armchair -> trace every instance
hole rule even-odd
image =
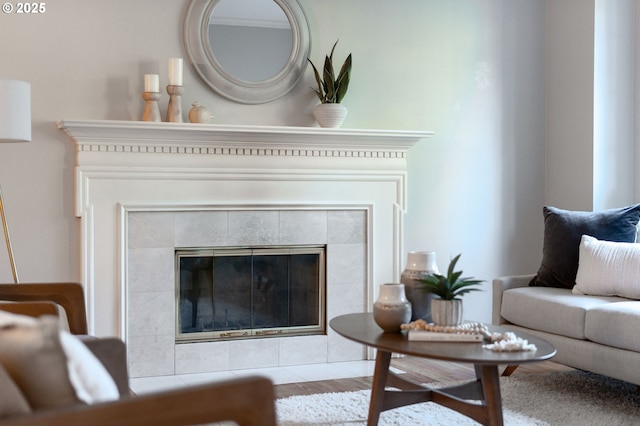
[[[89,404],[79,403],[74,405],[34,411],[27,414],[8,417],[0,417],[0,426],[37,425],[55,426],[60,425],[180,425],[199,424],[224,421],[234,421],[240,425],[263,426],[276,425],[274,386],[269,379],[256,376],[136,396],[130,394],[126,364],[126,346],[119,338],[99,338],[86,336],[87,326],[83,291],[79,284],[69,283],[50,284],[12,284],[0,285],[0,301],[9,301],[18,303],[0,303],[0,310],[32,316],[58,314],[60,305],[67,316],[71,333],[79,336],[83,342],[103,364],[116,383],[120,396],[119,400]]]

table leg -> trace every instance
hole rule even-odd
[[[484,401],[486,405],[486,414],[487,418],[485,424],[491,426],[503,426],[503,417],[499,378],[498,365],[481,365],[475,364],[476,376],[480,379],[484,396]]]
[[[379,420],[380,414],[382,410],[385,393],[385,388],[389,371],[391,357],[391,353],[381,350],[377,350],[373,379],[367,426],[376,426]]]

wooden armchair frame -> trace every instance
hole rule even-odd
[[[0,284],[0,300],[26,302],[33,302],[48,301],[59,305],[64,308],[69,325],[69,329],[72,334],[83,335],[88,333],[85,302],[83,288],[79,283],[36,283],[34,284]]]

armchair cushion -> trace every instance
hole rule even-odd
[[[67,332],[58,329],[58,320],[51,316],[44,316],[37,319],[0,311],[0,362],[21,390],[34,410],[64,406],[84,402],[89,403],[119,399],[120,395],[115,383],[105,368],[85,345],[76,337]]]
[[[0,368],[0,419],[20,415],[31,413],[31,410],[27,401],[19,389],[1,365]]]
[[[59,338],[58,321],[55,317],[46,316],[36,320],[32,318],[0,312],[0,362],[9,375],[22,392],[32,409],[37,410],[77,404],[79,401],[69,379],[65,355]]]

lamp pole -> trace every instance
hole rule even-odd
[[[0,215],[5,236],[6,243],[9,259],[11,265],[14,283],[18,284],[19,280],[16,266],[13,254],[13,250],[5,213],[3,196],[1,186],[0,189]]]

